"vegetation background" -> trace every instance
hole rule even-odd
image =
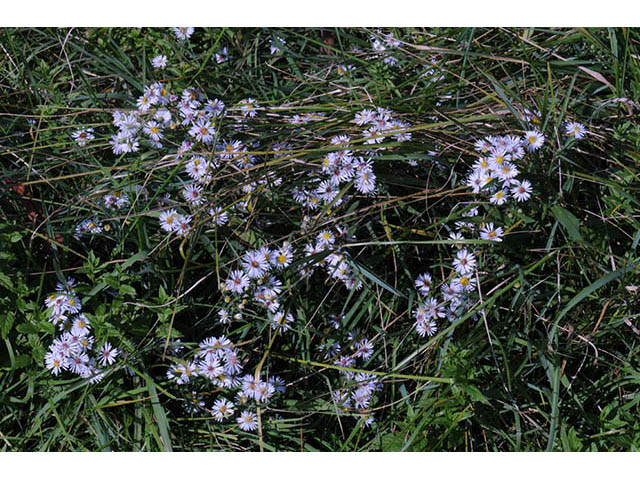
[[[638,326],[638,281],[640,124],[640,32],[634,29],[554,28],[426,28],[384,29],[405,42],[398,50],[399,64],[394,67],[352,52],[354,46],[370,51],[375,29],[198,29],[187,45],[177,41],[169,29],[4,29],[0,31],[0,449],[8,451],[236,450],[349,451],[629,451],[640,447],[640,342]],[[258,436],[212,422],[209,415],[188,413],[189,389],[177,389],[165,379],[167,364],[158,353],[157,341],[164,341],[171,321],[185,344],[196,343],[213,330],[210,313],[218,299],[204,286],[180,297],[183,273],[189,285],[215,266],[216,256],[182,257],[175,244],[155,250],[157,220],[135,215],[127,229],[89,241],[73,239],[75,226],[97,208],[92,194],[112,183],[115,170],[141,171],[145,155],[115,157],[108,144],[113,109],[129,106],[153,77],[150,60],[158,52],[171,57],[167,74],[176,89],[194,86],[230,104],[251,96],[264,105],[291,105],[300,112],[342,113],[341,122],[371,104],[389,108],[417,127],[412,140],[376,165],[376,174],[386,189],[357,219],[358,239],[372,243],[357,256],[374,285],[354,295],[325,299],[324,289],[301,289],[296,302],[301,315],[344,311],[351,327],[377,328],[386,345],[371,368],[388,374],[373,429],[367,429],[335,413],[325,395],[335,372],[314,364],[313,329],[298,328],[291,346],[269,358],[272,370],[282,372],[291,394]],[[442,262],[440,247],[419,242],[441,238],[440,224],[457,219],[449,207],[456,202],[455,191],[434,202],[425,202],[425,182],[452,190],[461,183],[473,138],[524,130],[517,113],[524,107],[541,112],[541,127],[547,138],[544,152],[524,172],[534,185],[534,198],[523,206],[497,213],[496,223],[513,227],[502,244],[483,260],[492,274],[483,279],[486,321],[469,321],[421,342],[410,330],[410,317],[388,313],[382,329],[376,312],[406,312],[406,300],[392,292],[412,287],[412,277]],[[54,332],[42,309],[43,300],[61,278],[74,276],[84,284],[83,301],[97,329],[107,332],[129,351],[129,375],[111,375],[99,384],[50,376],[42,359]],[[588,138],[569,149],[561,138],[561,122],[568,117],[587,125]],[[285,224],[290,200],[273,191],[270,214],[275,226]],[[79,150],[69,135],[82,125],[95,128],[97,140]],[[289,131],[275,129],[265,121],[255,131],[270,145],[288,139]],[[335,125],[318,122],[308,128],[319,137],[329,137]],[[300,153],[313,159],[314,135],[308,135]],[[223,242],[247,242],[234,231],[215,242],[219,251]],[[231,60],[217,65],[214,53],[226,45]],[[434,66],[445,76],[432,82],[421,75]],[[355,65],[352,75],[337,76],[336,65]],[[258,354],[265,350],[265,339],[257,339],[247,347]],[[171,172],[159,168],[153,180],[171,182]],[[270,54],[270,41],[284,39],[280,54]],[[402,379],[403,374],[437,377],[442,381]],[[249,325],[237,335],[252,339]],[[420,161],[414,170],[407,161]]]

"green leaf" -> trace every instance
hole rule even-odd
[[[486,398],[478,388],[470,384],[464,383],[459,383],[460,388],[467,394],[469,395],[470,399],[474,402],[480,402],[485,404],[489,404],[489,402]]]
[[[53,324],[50,322],[44,320],[39,322],[39,331],[42,332],[48,333],[54,336],[55,332],[55,328]]]
[[[580,233],[579,227],[580,223],[577,217],[567,210],[562,207],[555,205],[551,207],[552,214],[560,224],[564,227],[568,234],[571,239],[580,242],[584,241]]]
[[[5,274],[1,272],[0,273],[0,285],[4,286],[6,289],[11,290],[13,289],[13,283],[9,277]]]
[[[574,297],[571,300],[567,305],[560,313],[554,323],[553,332],[561,319],[573,308],[585,298],[600,288],[624,275],[624,274],[637,268],[639,262],[634,262],[634,263],[605,275],[599,279],[583,289]]]
[[[121,285],[119,288],[119,293],[123,295],[127,295],[126,294],[136,297],[137,294],[136,289],[129,285]]]
[[[371,272],[362,266],[355,262],[347,258],[347,263],[358,272],[368,279],[379,285],[381,287],[397,296],[401,297],[406,298],[406,295],[405,295],[379,278]]]
[[[122,264],[122,270],[126,269],[134,263],[145,259],[147,258],[147,252],[145,251],[141,251],[139,252],[128,259]]]
[[[3,339],[6,339],[15,321],[15,316],[13,312],[9,311],[4,314],[5,315],[0,316],[0,333]]]
[[[16,357],[16,365],[15,363],[16,368],[22,368],[28,366],[31,362],[31,358],[29,355],[25,354],[21,354]]]
[[[150,395],[155,418],[160,432],[164,451],[172,452],[172,448],[171,439],[169,433],[169,429],[168,420],[164,409],[160,402],[154,383],[150,379],[146,379],[148,391]]]
[[[29,323],[22,323],[16,327],[17,331],[21,333],[28,334],[32,334],[39,333],[40,331],[37,325],[36,325]]]

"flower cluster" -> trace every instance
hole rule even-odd
[[[512,197],[519,202],[525,201],[530,198],[532,187],[528,180],[520,180],[516,178],[520,173],[517,166],[517,162],[525,157],[527,150],[532,152],[540,148],[544,142],[544,136],[538,130],[526,131],[524,139],[518,136],[489,136],[475,142],[475,149],[482,155],[473,166],[466,183],[476,193],[488,193],[490,203],[500,206],[504,204]]]
[[[370,411],[375,399],[375,393],[381,389],[382,385],[375,375],[364,372],[356,372],[358,359],[364,363],[369,361],[374,353],[374,344],[358,330],[348,332],[347,339],[349,346],[345,351],[351,351],[351,354],[342,354],[342,345],[338,342],[325,343],[320,346],[320,351],[324,353],[324,360],[333,360],[333,365],[339,368],[341,376],[341,387],[332,392],[332,403],[343,412],[350,412],[364,422],[365,426],[371,426],[374,421]],[[338,317],[331,315],[330,320],[334,329],[340,329],[343,316]]]
[[[175,84],[153,80],[144,87],[133,108],[113,112],[113,125],[118,129],[109,142],[116,156],[149,149],[154,163],[161,154],[160,167],[172,167],[171,181],[160,184],[152,174],[144,180],[145,190],[157,188],[155,209],[144,214],[153,218],[156,241],[169,243],[179,237],[182,244],[215,246],[197,253],[205,257],[216,249],[216,280],[208,285],[216,335],[205,338],[193,352],[182,347],[171,349],[167,379],[178,389],[189,389],[195,401],[188,404],[195,411],[209,411],[216,422],[235,421],[242,431],[257,429],[256,407],[272,402],[284,389],[284,381],[276,376],[245,373],[251,357],[230,340],[239,325],[256,343],[296,341],[311,325],[313,348],[320,350],[326,365],[340,371],[331,399],[336,408],[353,415],[369,427],[374,421],[372,412],[383,382],[365,369],[376,360],[375,336],[363,331],[346,329],[345,314],[331,316],[322,330],[306,318],[304,308],[294,303],[295,289],[304,283],[346,290],[349,299],[366,296],[366,281],[374,279],[354,252],[356,233],[379,226],[350,220],[377,200],[384,203],[393,192],[393,182],[385,183],[381,154],[413,139],[416,129],[391,110],[371,105],[349,114],[301,112],[307,107],[272,106],[272,99],[209,99],[199,87],[174,90]],[[452,209],[453,224],[443,225],[452,247],[438,266],[443,278],[434,280],[435,267],[425,269],[412,281],[419,294],[417,302],[408,306],[413,318],[406,326],[422,338],[436,336],[443,321],[455,322],[478,306],[484,249],[498,248],[506,232],[490,214],[530,200],[534,190],[530,181],[520,177],[521,171],[545,144],[539,113],[526,111],[522,117],[531,123],[531,129],[517,135],[488,136],[475,141],[476,156],[463,181],[474,201],[459,203]],[[53,308],[52,321],[63,330],[47,358],[47,366],[55,374],[67,369],[82,376],[100,378],[101,373],[90,356],[93,340],[88,320],[80,313],[79,300],[69,285],[47,299],[47,306]],[[371,39],[375,55],[391,66],[399,61],[390,53],[402,45],[391,33],[377,32]],[[135,185],[125,192],[98,191],[106,210],[126,208],[138,198]],[[108,226],[93,216],[76,227],[77,235],[99,233]],[[445,69],[433,58],[424,74],[426,84],[442,80]],[[568,140],[584,138],[586,128],[575,121],[562,125]],[[111,365],[119,352],[105,342],[97,359],[102,366]],[[437,159],[446,149],[432,146],[427,160],[441,170],[451,168]],[[286,40],[274,36],[269,44],[271,56],[284,51]],[[159,53],[151,61],[156,71],[167,67],[167,56]],[[176,28],[173,34],[184,42],[194,33],[193,28]],[[199,392],[210,392],[212,385],[217,395],[212,404],[203,401]],[[93,138],[91,129],[83,129],[84,136],[73,134],[79,145]],[[215,55],[218,65],[230,59],[226,46]],[[369,320],[358,317],[349,328],[363,327]],[[355,69],[349,65],[336,66],[341,76]],[[325,122],[332,127],[327,130],[313,122]],[[419,167],[414,159],[406,163]]]
[[[359,290],[362,286],[361,282],[350,264],[350,259],[347,253],[343,247],[349,239],[347,229],[337,224],[333,229],[325,229],[316,234],[315,243],[307,243],[305,246],[305,256],[308,260],[307,265],[301,269],[302,275],[309,276],[313,274],[317,266],[323,267],[327,274],[332,278],[341,282],[350,290],[354,289]]]
[[[452,259],[451,268],[452,272],[438,287],[434,285],[432,276],[427,272],[418,276],[414,283],[421,296],[421,300],[413,312],[415,321],[414,328],[420,336],[433,336],[438,330],[438,320],[445,318],[453,322],[467,312],[474,299],[474,293],[477,288],[478,269],[477,252],[464,247],[464,237],[462,232],[466,230],[479,235],[479,239],[500,242],[504,233],[502,227],[496,226],[491,222],[483,222],[478,229],[478,224],[464,220],[455,221],[456,230],[449,235],[456,250]],[[490,205],[502,206],[512,197],[518,202],[529,200],[532,190],[531,183],[527,179],[520,180],[516,178],[520,173],[516,163],[524,158],[527,151],[532,152],[540,148],[544,142],[544,137],[538,130],[526,131],[524,138],[517,136],[489,136],[475,142],[474,146],[480,157],[473,165],[465,183],[474,194],[488,195]],[[479,206],[473,206],[462,213],[462,218],[471,218],[480,216]]]
[[[400,46],[403,44],[399,39],[395,38],[392,32],[385,34],[377,30],[376,35],[371,36],[373,50],[382,57],[384,63],[393,66],[397,65],[398,61],[397,57],[392,55],[389,50]]]
[[[268,377],[263,381],[255,375],[249,374],[243,375],[243,368],[242,353],[237,349],[226,336],[207,338],[200,343],[197,349],[189,355],[193,360],[183,359],[171,365],[167,372],[167,378],[179,385],[189,384],[199,382],[209,383],[216,387],[222,393],[216,399],[209,410],[216,422],[223,422],[232,418],[238,408],[244,409],[236,419],[239,426],[242,430],[248,431],[256,428],[256,419],[252,405],[263,405],[269,403],[274,396],[285,391],[284,381],[279,377]],[[197,407],[202,410],[206,410],[206,404],[200,402]],[[233,395],[234,401],[228,400]]]
[[[91,334],[91,324],[87,317],[81,312],[82,308],[81,302],[75,292],[75,279],[70,279],[63,284],[58,283],[56,292],[48,296],[45,300],[45,306],[50,310],[49,319],[60,332],[59,336],[53,340],[45,357],[45,366],[54,376],[63,371],[68,371],[83,378],[89,378],[91,383],[99,382],[105,376],[96,363],[96,359],[91,356],[95,338]],[[110,366],[115,362],[119,352],[117,348],[112,347],[109,342],[104,342],[97,352],[97,361],[103,367]]]
[[[504,235],[504,229],[490,221],[483,222],[479,225],[465,220],[455,221],[456,231],[452,232],[449,237],[456,248],[451,265],[452,273],[439,287],[439,297],[436,293],[430,273],[423,273],[416,278],[415,285],[423,299],[413,311],[415,321],[414,328],[420,336],[431,336],[438,332],[437,319],[446,318],[453,322],[466,312],[471,303],[474,291],[477,287],[477,253],[463,247],[465,238],[462,234],[464,230],[477,233],[482,241],[501,242]],[[489,204],[500,208],[512,199],[519,203],[530,199],[532,192],[532,186],[529,180],[517,178],[520,173],[517,163],[524,159],[528,152],[535,152],[543,146],[545,137],[538,129],[524,131],[524,136],[511,135],[501,136],[488,136],[475,142],[474,147],[479,154],[466,179],[466,185],[471,188],[473,193],[488,196]],[[565,135],[577,139],[583,138],[586,130],[584,126],[576,122],[565,122]],[[540,113],[526,110],[522,118],[535,124],[540,124]],[[462,213],[463,217],[479,217],[479,206],[473,206]]]
[[[114,192],[104,195],[103,200],[106,207],[112,209],[118,209],[126,207],[130,204],[129,198],[126,193]]]

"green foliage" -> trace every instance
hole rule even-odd
[[[556,28],[552,29],[394,29],[395,37],[411,39],[395,68],[351,50],[370,49],[370,29],[197,29],[190,43],[179,43],[167,29],[32,29],[2,29],[0,41],[6,53],[0,60],[1,99],[4,109],[0,129],[0,444],[1,450],[144,451],[250,450],[413,451],[628,451],[640,448],[639,240],[640,86],[640,33],[635,29]],[[361,242],[349,261],[366,288],[341,294],[305,279],[287,278],[296,293],[290,303],[302,324],[289,344],[268,341],[268,322],[250,311],[232,332],[258,358],[269,352],[268,367],[284,373],[295,392],[263,426],[263,437],[214,423],[210,417],[185,410],[184,405],[213,401],[212,390],[194,394],[165,380],[173,346],[195,344],[215,331],[215,308],[224,301],[217,288],[238,252],[262,244],[266,233],[284,238],[302,228],[288,216],[293,201],[273,188],[265,202],[254,202],[255,216],[269,219],[260,224],[231,222],[224,234],[196,232],[194,242],[166,241],[157,232],[157,202],[176,179],[181,163],[162,162],[146,152],[116,157],[110,151],[111,114],[114,108],[130,108],[154,76],[149,59],[159,52],[171,57],[163,78],[176,91],[193,86],[230,104],[250,96],[269,106],[288,105],[287,113],[323,112],[328,116],[291,139],[279,113],[267,118],[256,132],[267,150],[283,140],[295,142],[296,162],[312,163],[327,151],[316,140],[349,129],[352,114],[373,104],[391,109],[412,124],[414,139],[399,150],[394,143],[375,160],[382,191],[373,202],[355,201],[344,215],[354,220],[349,229]],[[525,129],[520,110],[541,110],[537,125],[547,137],[544,149],[531,155],[523,169],[535,188],[531,201],[492,211],[488,220],[512,228],[501,244],[483,251],[482,301],[462,320],[446,326],[430,340],[419,339],[411,329],[415,274],[445,265],[446,224],[460,219],[467,206],[450,207],[462,190],[475,138]],[[121,370],[107,373],[102,383],[52,377],[44,368],[44,355],[56,332],[42,306],[55,284],[72,275],[80,281],[77,290],[98,340],[115,343],[126,353]],[[382,377],[385,388],[377,394],[376,426],[367,429],[332,402],[329,391],[338,375],[331,363],[316,362],[318,339],[335,340],[319,319],[343,313],[345,329],[367,328],[379,335],[374,359],[362,369]],[[94,237],[74,238],[74,226],[98,210],[100,194],[113,190],[137,193],[133,186],[143,182],[154,187],[125,213],[109,220],[110,229]],[[580,143],[562,136],[562,122],[569,117],[586,124],[589,134]],[[70,134],[81,126],[93,126],[97,139],[87,147],[77,147]],[[269,39],[285,38],[280,54],[269,56]],[[215,55],[223,45],[229,48],[230,62],[217,65]],[[355,65],[353,73],[336,75],[336,65]],[[290,172],[288,158],[272,166]]]

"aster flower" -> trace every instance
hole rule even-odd
[[[257,427],[257,417],[255,413],[248,411],[243,411],[239,417],[237,417],[237,421],[239,428],[245,431],[254,431]]]
[[[240,358],[237,351],[234,349],[226,349],[223,357],[225,373],[231,375],[235,375],[240,374],[242,370],[242,366],[240,362]]]
[[[378,39],[375,39],[372,45],[374,50],[378,52],[381,52],[386,50],[386,46]]]
[[[77,145],[82,147],[87,145],[88,141],[92,140],[96,137],[93,135],[94,129],[90,127],[88,128],[82,128],[72,133],[72,137],[75,141]]]
[[[154,68],[158,69],[162,69],[166,68],[167,64],[167,56],[162,54],[154,57],[151,61],[152,64]]]
[[[460,274],[465,274],[473,272],[476,266],[476,260],[474,255],[465,248],[460,250],[456,253],[456,257],[453,261],[453,265],[456,271]]]
[[[226,419],[230,416],[234,414],[234,404],[226,399],[220,398],[215,401],[212,407],[212,412],[214,417],[216,421],[220,422]]]
[[[263,277],[266,272],[268,263],[261,252],[254,250],[246,252],[243,256],[242,265],[249,278],[258,278]]]
[[[68,361],[69,369],[71,372],[81,376],[86,376],[89,372],[88,364],[89,358],[86,353],[79,352],[69,357]]]
[[[481,239],[486,240],[490,240],[500,242],[502,241],[502,237],[504,234],[502,227],[494,227],[493,223],[489,222],[482,227],[480,234]]]
[[[525,143],[530,151],[535,151],[539,149],[543,144],[545,139],[544,135],[540,132],[536,130],[530,131],[525,131]]]
[[[482,187],[487,183],[487,179],[486,175],[479,171],[475,170],[469,177],[466,183],[466,185],[472,188],[474,193],[479,193]]]
[[[493,194],[490,198],[490,203],[495,204],[499,206],[505,204],[509,197],[508,194],[509,193],[505,190],[499,190]]]
[[[518,202],[525,201],[529,199],[532,191],[531,183],[527,180],[515,181],[511,189],[511,193]]]
[[[198,363],[198,370],[199,374],[210,379],[214,379],[224,373],[224,369],[218,360],[212,356],[207,356],[205,360]]]
[[[257,113],[257,109],[260,108],[256,99],[248,98],[243,100],[239,103],[240,109],[245,117],[249,117],[251,118],[255,117]]]
[[[229,290],[235,293],[242,293],[249,285],[249,277],[241,270],[235,270],[230,273],[229,278],[225,280],[225,287]]]
[[[162,140],[163,136],[162,126],[155,121],[151,121],[147,122],[143,128],[143,132],[149,136],[152,140],[157,141]]]
[[[171,209],[161,213],[159,217],[160,223],[161,228],[166,231],[169,232],[175,231],[178,226],[179,215],[175,209]]]
[[[257,385],[255,395],[255,399],[260,402],[264,403],[268,402],[271,397],[275,394],[275,387],[269,382],[260,381]]]
[[[213,143],[214,137],[216,131],[209,119],[202,117],[195,122],[189,131],[189,135],[193,136],[196,140],[201,142],[205,144],[209,144]]]
[[[230,56],[229,58],[227,47],[223,47],[220,51],[216,53],[216,61],[218,64],[223,63],[229,60]]]
[[[111,365],[116,361],[116,357],[117,357],[120,351],[116,348],[111,346],[110,342],[105,342],[99,351],[99,355],[98,356],[100,365],[104,366]]]
[[[415,328],[417,332],[420,336],[424,337],[425,335],[430,337],[436,334],[438,329],[436,322],[432,319],[427,320],[417,321],[415,324]]]
[[[365,338],[360,341],[354,344],[354,348],[356,349],[355,356],[363,359],[364,360],[368,360],[373,353],[374,349],[372,342]]]
[[[200,156],[195,156],[185,167],[187,174],[192,178],[197,180],[203,177],[207,173],[209,166],[209,164],[205,158]]]
[[[286,244],[281,248],[272,252],[271,257],[271,263],[279,270],[289,266],[293,258],[293,254],[289,245]]]
[[[225,106],[224,102],[218,99],[209,100],[205,106],[204,105],[204,110],[210,113],[215,116],[219,116],[223,113]]]
[[[432,284],[432,276],[428,273],[424,273],[419,275],[415,281],[415,285],[423,295],[429,294]]]
[[[203,203],[202,195],[202,187],[197,185],[188,185],[181,191],[182,195],[189,204],[197,206]]]
[[[273,55],[281,53],[281,47],[285,45],[286,41],[281,37],[276,35],[276,39],[272,38],[270,40],[270,54]]]
[[[335,237],[331,231],[327,230],[324,230],[318,234],[316,238],[316,239],[318,246],[322,246],[324,247],[333,245],[335,242]]]
[[[178,215],[176,219],[177,222],[175,230],[174,230],[178,236],[184,237],[189,235],[193,229],[191,225],[192,217],[188,215]]]
[[[376,187],[376,177],[374,173],[369,171],[360,171],[356,176],[355,185],[356,189],[360,192],[364,194],[368,194],[374,192]]]
[[[291,325],[294,321],[294,318],[292,314],[288,313],[285,315],[283,311],[279,311],[272,317],[271,322],[271,328],[274,330],[278,328],[280,332],[285,332],[291,329]]]
[[[580,123],[576,122],[568,122],[565,126],[565,135],[572,137],[578,140],[583,138],[586,134],[586,129],[584,125]]]
[[[90,322],[84,314],[80,314],[73,320],[72,327],[72,334],[80,336],[85,336],[89,334],[90,328]]]
[[[461,291],[470,292],[474,291],[476,287],[476,279],[467,274],[465,274],[452,280],[452,285],[457,289]],[[443,310],[443,313],[442,317],[446,316],[446,314]]]
[[[211,208],[208,212],[211,217],[211,222],[218,226],[222,226],[228,222],[228,215],[226,211],[221,207],[216,207],[215,208]]]
[[[192,27],[175,27],[174,26],[173,31],[176,37],[181,40],[185,40],[189,39],[194,32],[194,28]]]
[[[61,371],[66,369],[69,367],[68,362],[66,358],[61,352],[57,351],[49,351],[45,356],[45,364],[47,369],[50,370],[53,375],[58,375]]]

